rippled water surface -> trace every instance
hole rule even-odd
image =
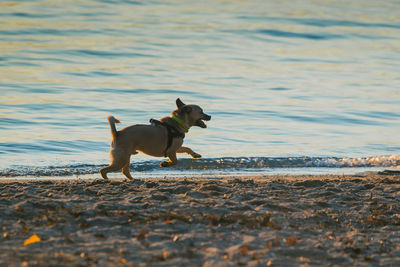
[[[395,167],[399,165],[400,137],[400,2],[371,0],[335,1],[134,1],[93,0],[59,1],[0,1],[0,169],[5,176],[28,166],[49,170],[54,166],[83,166],[95,170],[107,163],[110,137],[106,116],[112,114],[122,121],[122,127],[166,116],[175,108],[175,98],[180,97],[184,102],[200,104],[212,117],[207,129],[192,128],[184,143],[214,163],[210,169],[224,168],[227,156],[237,162],[236,168],[246,168],[239,163],[247,157],[266,168],[273,167],[267,159],[283,158],[289,163],[291,157],[335,159],[339,162],[346,158],[362,160],[383,156],[381,166]],[[131,160],[157,165],[153,158],[137,155]]]

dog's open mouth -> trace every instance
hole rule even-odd
[[[207,128],[207,126],[204,122],[203,120],[207,121],[211,120],[211,116],[210,116],[206,114],[204,114],[201,118],[196,121],[195,125],[202,128]]]

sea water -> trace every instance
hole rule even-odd
[[[123,122],[118,128],[167,116],[175,107],[175,99],[179,97],[186,103],[199,104],[212,118],[207,129],[192,127],[184,143],[204,157],[194,161],[185,155],[178,155],[182,159],[173,171],[202,174],[256,172],[288,173],[299,169],[306,173],[336,169],[340,172],[399,167],[400,161],[400,1],[356,0],[350,1],[270,0],[230,1],[173,1],[88,0],[70,1],[26,0],[26,1],[0,1],[0,176],[82,175],[95,173],[109,162],[110,132],[106,117],[111,114]],[[134,175],[167,174],[171,172],[157,166],[162,159],[135,154],[131,167]]]

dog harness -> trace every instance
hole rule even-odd
[[[167,130],[167,136],[168,140],[166,150],[165,148],[164,156],[167,157],[167,150],[171,147],[173,140],[174,137],[184,138],[185,136],[185,134],[179,131],[173,126],[164,122],[159,121],[154,119],[150,119],[150,123],[153,125],[159,125],[164,126]],[[185,131],[187,128],[186,126],[186,128]]]

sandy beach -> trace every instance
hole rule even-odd
[[[0,181],[0,266],[240,266],[398,266],[400,259],[400,175],[365,174],[352,176],[287,176],[204,178],[142,179],[133,181],[121,180],[106,181],[101,179],[65,181]]]

